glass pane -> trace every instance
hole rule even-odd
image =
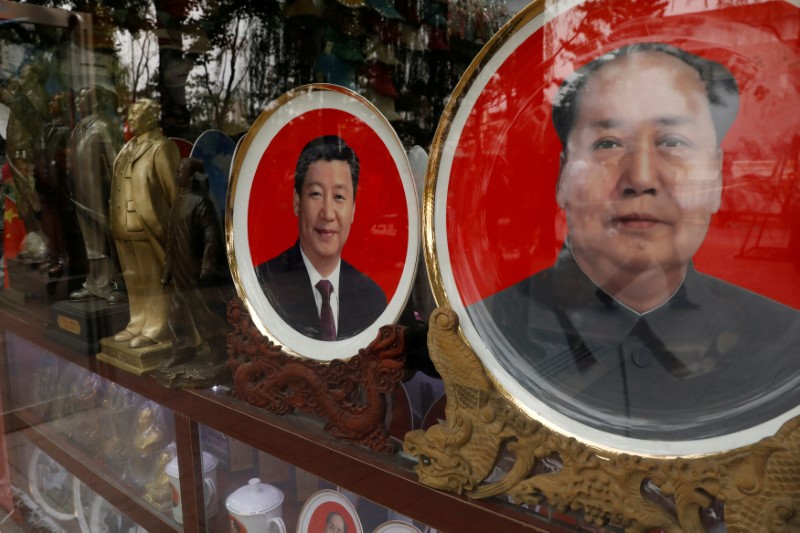
[[[30,429],[10,433],[6,436],[25,442],[44,442],[63,455],[70,464],[78,463],[141,505],[170,520],[173,495],[165,468],[175,454],[173,414],[170,410],[84,368],[63,359],[11,333],[6,333],[6,350],[9,372],[10,396],[5,412],[13,414],[13,419]],[[27,461],[31,465],[28,469],[32,493],[21,488],[44,508],[47,504],[57,511],[48,513],[62,519],[68,514],[78,517],[74,505],[76,493],[71,484],[75,475],[40,450],[33,458],[14,463],[16,468]],[[93,504],[84,498],[83,504]]]

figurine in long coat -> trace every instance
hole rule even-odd
[[[69,298],[73,301],[82,301],[97,298],[107,299],[112,293],[113,262],[111,244],[108,229],[108,207],[109,189],[112,178],[112,166],[122,143],[121,133],[115,130],[115,120],[105,111],[108,101],[115,97],[108,91],[100,87],[86,87],[81,90],[76,100],[82,117],[71,133],[71,152],[72,200],[85,247],[88,271],[86,279],[81,288],[70,293]]]
[[[131,348],[143,348],[169,339],[168,320],[169,296],[160,283],[166,252],[169,211],[177,192],[176,174],[180,159],[179,150],[175,142],[163,136],[159,127],[159,106],[152,100],[142,99],[131,105],[128,116],[128,124],[134,136],[122,149],[115,160],[110,200],[110,224],[130,302],[130,323],[112,338],[117,342],[127,342]]]
[[[169,324],[171,333],[173,355],[167,366],[174,366],[195,359],[202,344],[208,342],[212,360],[222,360],[225,356],[225,338],[229,328],[226,322],[226,290],[230,285],[223,240],[214,204],[208,193],[207,177],[201,160],[188,158],[181,161],[178,174],[179,191],[170,212],[167,253],[162,280],[164,286],[173,285],[170,300]]]

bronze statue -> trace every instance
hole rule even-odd
[[[168,294],[159,283],[166,254],[166,242],[169,212],[177,191],[176,174],[180,158],[178,146],[162,134],[158,125],[159,107],[153,100],[143,99],[131,105],[128,116],[129,126],[134,136],[122,149],[115,160],[110,199],[110,224],[130,302],[130,323],[112,338],[117,342],[127,342],[131,348],[141,348],[168,340]]]
[[[71,140],[72,199],[83,239],[88,263],[88,273],[82,288],[70,293],[69,298],[73,301],[81,301],[96,298],[108,298],[112,291],[111,281],[113,269],[111,245],[108,233],[108,202],[113,162],[121,144],[121,135],[115,128],[113,118],[103,111],[107,106],[107,102],[114,97],[110,92],[100,87],[88,87],[82,89],[75,101],[82,118],[73,130]]]
[[[68,172],[67,158],[70,130],[67,118],[64,93],[56,93],[51,98],[49,104],[50,120],[45,123],[37,139],[35,150],[35,166],[34,170],[35,186],[42,207],[41,218],[42,231],[48,240],[48,259],[42,266],[42,271],[54,277],[63,274],[68,255],[67,235],[68,226],[72,225],[72,218],[67,214],[72,212],[68,207],[69,200],[65,184]]]
[[[6,151],[9,159],[16,158],[33,159],[34,145],[48,115],[48,103],[49,99],[44,88],[44,71],[42,66],[37,63],[32,62],[25,65],[20,71],[18,80],[12,80],[6,90],[2,91],[2,100],[10,107],[6,136]]]
[[[203,375],[210,380],[216,376],[214,365],[224,367],[226,355],[225,346],[226,336],[229,328],[225,319],[228,298],[232,296],[230,275],[227,266],[224,243],[214,205],[208,193],[207,178],[202,160],[188,158],[181,161],[178,176],[179,192],[170,210],[167,252],[161,283],[165,286],[173,284],[170,300],[169,324],[174,355],[160,367],[165,371],[196,359],[205,342],[208,346],[208,353],[199,366],[205,366],[208,372]],[[189,381],[195,386],[204,379],[196,372],[188,371],[194,377]]]

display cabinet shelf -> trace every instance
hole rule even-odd
[[[382,455],[332,437],[323,430],[323,420],[300,414],[278,416],[233,398],[224,384],[212,389],[166,389],[150,377],[133,375],[89,356],[74,352],[46,339],[44,325],[0,307],[0,331],[20,337],[42,349],[160,404],[174,412],[176,441],[181,469],[181,486],[185,516],[183,532],[206,531],[203,501],[199,425],[206,426],[372,501],[442,531],[542,531],[558,533],[567,530],[519,507],[501,500],[479,501],[437,490],[419,483],[413,470],[415,462],[402,454]],[[69,440],[48,429],[46,424],[38,424],[34,413],[22,410],[6,417],[7,428],[21,428],[39,446],[109,501],[150,531],[174,531],[176,526],[110,481],[114,475],[85,457]]]
[[[114,472],[103,462],[91,457],[68,439],[49,427],[47,422],[43,422],[36,413],[23,409],[10,414],[17,427],[22,427],[21,431],[26,439],[49,456],[82,482],[96,492],[121,512],[149,531],[182,531],[176,524],[157,513],[143,501],[134,496],[139,489],[120,480],[118,472]]]

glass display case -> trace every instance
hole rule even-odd
[[[225,386],[189,391],[164,389],[148,377],[136,376],[38,338],[35,330],[2,312],[0,319],[5,327],[4,363],[7,367],[3,400],[6,461],[10,506],[4,508],[6,520],[29,532],[43,526],[63,531],[229,531],[249,521],[281,518],[283,530],[276,525],[267,531],[313,531],[321,516],[338,509],[357,531],[447,531],[454,527],[473,528],[475,521],[538,530],[550,524],[578,523],[576,518],[542,506],[529,515],[502,501],[478,504],[422,486],[415,479],[412,460],[401,455],[383,457],[325,434],[318,418],[294,415],[280,418],[229,397]],[[421,374],[406,382],[390,399],[390,431],[399,438],[412,427],[427,427],[444,414],[439,381]],[[254,507],[246,506],[248,491],[263,495]]]
[[[788,531],[800,526],[800,486],[798,462],[797,366],[790,354],[797,331],[798,138],[794,131],[800,18],[797,2],[774,0],[614,0],[180,0],[85,0],[0,2],[0,204],[3,210],[0,327],[0,530],[88,532],[319,532],[412,533],[507,531],[725,531],[725,519],[765,532],[767,511]],[[662,265],[655,296],[634,272]],[[615,131],[578,146],[572,130]],[[605,216],[634,196],[643,198],[637,208]],[[622,93],[610,71],[631,78]],[[688,131],[654,137],[654,131],[675,126]],[[629,184],[658,175],[658,185]],[[693,112],[674,111],[691,99]],[[590,272],[590,258],[607,269]]]

